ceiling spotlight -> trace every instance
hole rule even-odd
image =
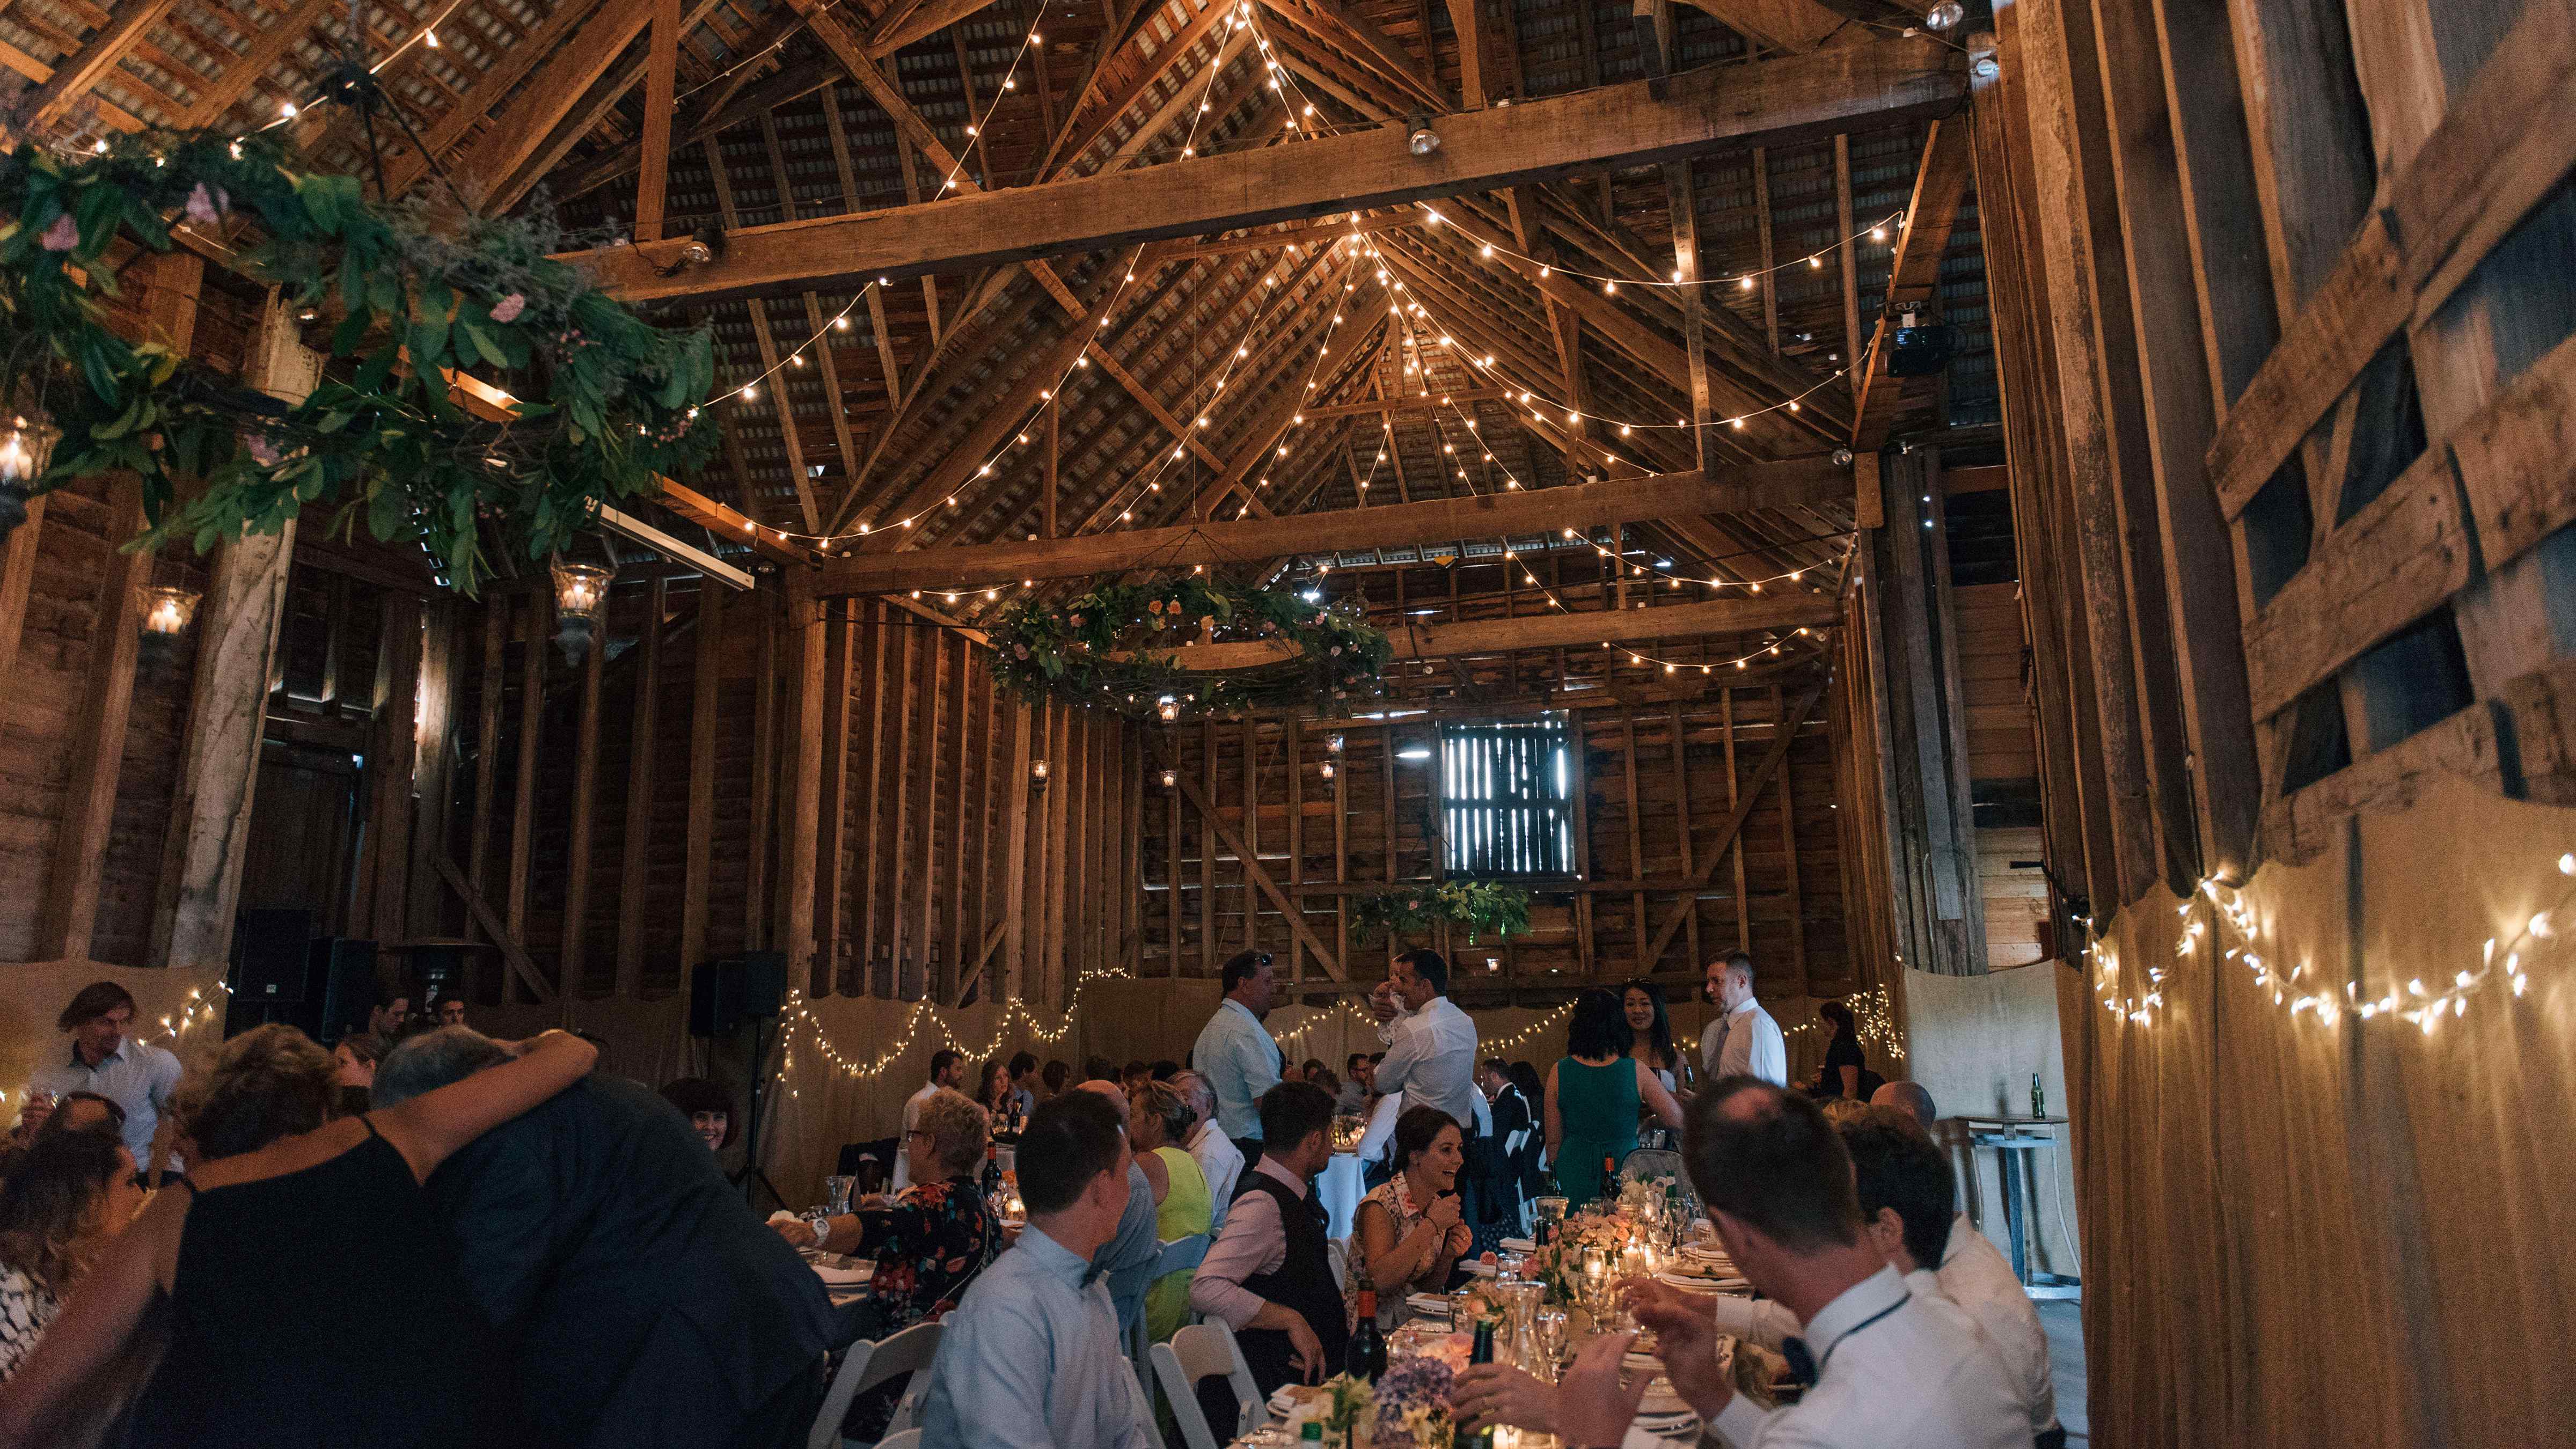
[[[1410,121],[1407,142],[1410,153],[1417,157],[1426,157],[1439,150],[1442,141],[1427,119],[1418,117]]]

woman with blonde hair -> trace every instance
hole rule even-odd
[[[550,1032],[516,1047],[517,1059],[383,1110],[332,1120],[336,1067],[330,1055],[294,1028],[272,1023],[227,1042],[195,1101],[189,1129],[204,1157],[192,1180],[158,1194],[94,1266],[27,1361],[0,1391],[0,1449],[52,1443],[131,1345],[149,1309],[167,1303],[169,1348],[132,1414],[131,1442],[206,1446],[270,1444],[426,1449],[505,1442],[510,1436],[490,1384],[505,1375],[486,1325],[460,1282],[422,1184],[445,1159],[484,1132],[537,1106],[590,1072],[597,1049],[568,1033]],[[282,1285],[328,1282],[327,1321],[280,1309]]]
[[[130,1153],[111,1132],[59,1131],[41,1134],[0,1186],[0,1379],[8,1378],[28,1355],[104,1245],[134,1216],[146,1198],[135,1182],[135,1164]]]
[[[1129,1141],[1148,1180],[1160,1189],[1155,1233],[1163,1242],[1213,1232],[1214,1200],[1204,1173],[1185,1146],[1198,1119],[1189,1096],[1168,1082],[1148,1081],[1131,1093]],[[1188,1292],[1194,1269],[1167,1274],[1150,1285],[1146,1298],[1146,1321],[1150,1341],[1164,1342],[1188,1321]]]

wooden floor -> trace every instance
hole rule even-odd
[[[2087,1414],[2085,1348],[2080,1300],[2049,1300],[2034,1304],[2047,1335],[2058,1418],[2067,1431],[2070,1445],[2089,1443],[2089,1420]]]

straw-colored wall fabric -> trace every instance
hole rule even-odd
[[[2280,1003],[2227,948],[2246,945],[2227,929],[2188,955],[2176,952],[2186,920],[2160,895],[2121,913],[2112,942],[2131,994],[2159,967],[2164,1006],[2150,1026],[2115,1017],[2083,990],[2063,993],[2082,1203],[2091,1426],[2098,1447],[2233,1445],[2273,1448],[2567,1443],[2576,1415],[2576,1357],[2568,1349],[2576,1293],[2576,955],[2562,934],[2537,943],[2522,998],[2498,984],[2427,1032],[2401,1019],[2343,1012],[2331,1026],[2288,1006],[2314,990],[2366,1000],[2420,980],[2436,992],[2575,884],[2555,863],[2576,845],[2576,812],[2506,801],[2443,777],[2404,812],[2359,817],[2333,849],[2302,867],[2263,866],[2245,891],[2266,966],[2300,974]]]

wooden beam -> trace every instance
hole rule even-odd
[[[506,963],[533,1001],[541,1004],[553,1001],[556,993],[542,978],[516,932],[511,929],[448,856],[441,854],[432,859],[441,877],[467,907],[473,918],[500,948]]]
[[[224,69],[222,74],[201,90],[178,124],[178,130],[213,128],[256,81],[273,73],[290,46],[303,38],[320,16],[334,5],[334,0],[297,0],[293,8],[272,22],[260,27],[250,48]]]
[[[606,639],[594,639],[580,668],[579,705],[575,738],[574,769],[558,956],[558,986],[566,999],[585,993],[586,922],[589,899],[597,786],[600,695]]]
[[[707,955],[709,916],[708,887],[712,879],[719,694],[724,657],[723,590],[708,579],[699,584],[689,741],[689,792],[681,907],[680,962],[682,995],[690,989],[689,975]]]
[[[563,46],[528,83],[513,93],[510,102],[449,172],[469,188],[505,188],[524,161],[553,134],[558,123],[576,107],[645,28],[659,0],[608,0],[576,26]],[[398,195],[403,188],[399,183],[391,188]]]
[[[926,587],[966,589],[1033,578],[1068,578],[1136,569],[1267,560],[1297,554],[1476,538],[1515,537],[1684,514],[1725,513],[1839,502],[1851,494],[1850,471],[1822,458],[1734,466],[1716,471],[1650,475],[1538,490],[1423,500],[1416,503],[1321,513],[1252,518],[1101,535],[827,559],[817,578],[822,594],[891,592]]]
[[[654,839],[653,810],[657,757],[658,706],[662,671],[662,641],[667,603],[667,580],[655,576],[645,587],[645,614],[637,648],[640,657],[631,670],[632,694],[629,705],[629,751],[623,835],[620,846],[619,923],[616,950],[615,994],[622,999],[637,999],[641,993],[647,910],[650,900],[650,861]],[[702,581],[702,588],[713,588],[712,581]]]
[[[1875,451],[1884,446],[1902,393],[1902,382],[1884,373],[1892,336],[1904,310],[1930,303],[1936,295],[1940,266],[1966,197],[1973,166],[1970,130],[1962,117],[1934,121],[1900,229],[1882,307],[1865,356],[1860,357],[1852,439],[1856,451]]]
[[[209,598],[197,617],[200,636],[189,711],[185,758],[174,804],[149,960],[189,968],[228,964],[271,674],[295,532],[292,518],[278,534],[245,533],[223,544],[215,558]]]
[[[1833,599],[1823,594],[1789,593],[1747,598],[1722,598],[1651,608],[1589,610],[1439,624],[1418,624],[1391,634],[1394,662],[1499,654],[1526,649],[1616,646],[1646,640],[1678,640],[1759,630],[1821,630],[1838,616]],[[1193,644],[1170,651],[1152,651],[1150,657],[1171,659],[1192,670],[1225,670],[1252,667],[1296,658],[1295,646],[1276,639]]]
[[[109,554],[100,571],[88,643],[89,668],[78,711],[66,732],[72,747],[52,864],[38,908],[37,959],[85,959],[90,956],[127,730],[140,642],[141,588],[151,576],[152,551],[113,552],[117,546],[141,532],[143,520],[140,484],[127,475],[114,483],[115,502],[105,536]]]
[[[671,145],[681,13],[680,0],[654,0],[644,102],[641,165],[634,238],[645,241],[659,240],[662,236]],[[788,187],[782,179],[782,193]]]
[[[872,59],[884,59],[912,43],[988,8],[996,0],[928,0],[908,14],[898,14],[899,6],[892,9],[866,40],[865,50]]]
[[[76,52],[55,67],[52,74],[19,103],[30,135],[57,124],[77,102],[105,78],[130,48],[173,7],[175,0],[120,0],[101,27]]]
[[[1200,844],[1203,874],[1202,903],[1204,913],[1209,890],[1205,883],[1205,865],[1212,855],[1205,833],[1212,830],[1227,847],[1234,851],[1249,881],[1279,910],[1297,940],[1314,955],[1336,982],[1348,980],[1340,954],[1330,949],[1308,928],[1296,903],[1283,891],[1211,803],[1210,796],[1184,771],[1178,771],[1179,759],[1169,731],[1159,731],[1154,738],[1158,762],[1176,770],[1176,785],[1198,811],[1203,826]],[[1202,947],[1205,955],[1213,933],[1203,930]],[[1214,750],[1205,750],[1212,777]]]
[[[1896,40],[1676,76],[1670,104],[1648,105],[1640,82],[1442,119],[1443,146],[1430,157],[1413,156],[1398,126],[878,212],[749,228],[734,235],[726,259],[657,275],[675,262],[680,242],[661,242],[575,254],[614,294],[630,302],[836,285],[872,275],[908,276],[1169,237],[1199,235],[1326,213],[1373,208],[1563,174],[1663,162],[1732,144],[1805,140],[1859,124],[1890,125],[1949,113],[1965,92],[1946,49],[1928,40]],[[818,39],[833,22],[816,12]]]
[[[1759,796],[1785,760],[1795,736],[1823,697],[1824,685],[1818,684],[1805,691],[1775,728],[1775,736],[1749,781],[1745,782],[1726,821],[1675,910],[1668,914],[1641,960],[1658,962],[1688,917],[1698,894],[1706,889],[1720,862],[1726,858]],[[1740,915],[1745,904],[1740,893],[1736,903]]]

